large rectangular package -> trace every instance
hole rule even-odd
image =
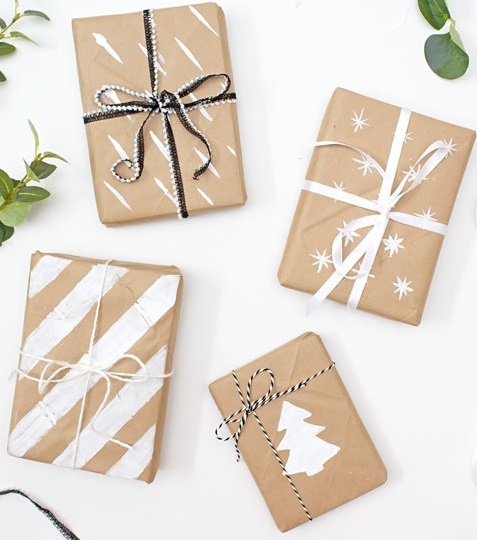
[[[176,267],[93,260],[65,255],[35,253],[32,257],[22,345],[12,413],[8,450],[12,456],[125,478],[136,478],[152,483],[158,468],[165,419],[170,374],[182,292],[182,275]]]
[[[99,216],[103,223],[110,225],[176,215],[182,218],[197,212],[245,204],[246,199],[234,87],[224,13],[214,2],[125,14],[73,19],[73,29],[82,99],[94,186]]]

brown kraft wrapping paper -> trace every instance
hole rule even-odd
[[[182,290],[182,275],[176,267],[117,262],[107,262],[65,255],[35,253],[32,258],[20,361],[12,412],[8,451],[12,456],[115,476],[152,482],[158,469],[166,412],[169,378],[162,376],[171,372],[173,351],[178,322]],[[51,377],[64,361],[68,366],[54,377],[56,381],[39,388],[38,379]],[[92,366],[93,370],[86,372],[79,369],[80,365]],[[110,375],[114,373],[121,374],[120,381]],[[111,384],[108,394],[107,378]]]
[[[278,453],[310,515],[314,518],[377,487],[386,481],[387,473],[379,455],[362,422],[335,368],[313,380],[305,387],[267,403],[255,411]],[[248,418],[239,439],[239,450],[255,480],[279,529],[284,532],[306,522],[308,518],[257,422],[252,413]],[[332,362],[320,338],[313,333],[307,333],[235,371],[244,396],[248,380],[257,369],[268,368],[273,372],[275,384],[272,393],[283,391],[330,366]],[[209,388],[223,418],[243,407],[233,378],[230,374],[212,383]],[[251,390],[252,401],[265,395],[271,380],[267,373],[261,373],[253,382]],[[235,433],[238,423],[230,423],[230,431]]]
[[[387,224],[362,295],[357,308],[414,325],[420,322],[443,239],[443,235],[390,219]],[[425,160],[417,164],[418,157],[436,141],[442,141],[448,147],[448,154],[426,177],[417,187],[400,198],[391,210],[420,218],[431,225],[448,224],[458,191],[475,138],[474,131],[437,120],[412,112],[404,137],[393,185],[393,192],[409,172],[407,188],[425,164]],[[300,196],[278,274],[279,282],[287,287],[314,294],[329,280],[335,270],[331,255],[333,242],[339,230],[354,220],[377,213],[354,205],[303,189]],[[339,88],[334,93],[326,111],[317,141],[335,141],[356,147],[373,157],[382,168],[386,168],[401,112],[400,108]],[[378,198],[383,178],[367,159],[345,146],[324,146],[314,149],[307,175],[310,186],[315,182],[376,202]],[[342,303],[348,303],[353,286],[361,268],[362,258],[347,275],[353,279],[342,279],[328,297]],[[356,231],[343,238],[343,259],[364,240],[371,228]]]
[[[118,159],[133,156],[133,144],[135,135],[148,114],[139,113],[87,123],[86,128],[95,193],[100,220],[106,225],[110,225],[176,215],[177,211],[161,117],[158,113],[146,123],[144,130],[144,167],[141,178],[131,183],[122,183],[111,174],[110,168]],[[212,209],[243,205],[246,201],[236,103],[223,103],[218,105],[190,111],[189,116],[193,124],[208,138],[212,153],[212,166],[197,180],[193,180],[193,172],[205,161],[206,149],[202,142],[187,131],[173,113],[169,115],[177,148],[188,210],[191,214]],[[138,92],[151,91],[143,16],[142,12],[103,16],[72,20],[83,108],[85,113],[99,109],[94,100],[95,93],[105,85],[119,85]],[[225,73],[233,80],[230,92],[234,92],[233,79],[224,14],[221,8],[212,2],[198,5],[153,10],[156,26],[159,78],[159,93],[164,89],[174,92],[191,80],[210,73]],[[206,82],[190,96],[182,98],[184,103],[213,95],[222,90],[220,79],[216,78]],[[111,104],[138,98],[115,92],[107,94]],[[130,174],[125,166],[121,166],[121,173]]]

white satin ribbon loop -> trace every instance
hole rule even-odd
[[[390,220],[427,231],[442,235],[446,234],[447,225],[422,216],[393,211],[394,207],[402,198],[421,184],[427,177],[451,152],[449,145],[445,140],[437,140],[427,147],[403,178],[393,192],[393,186],[397,173],[403,146],[405,142],[411,114],[409,110],[401,109],[387,164],[385,169],[369,154],[357,147],[336,141],[319,141],[313,145],[318,148],[337,146],[349,149],[359,154],[371,169],[376,170],[383,180],[377,200],[371,200],[315,181],[305,180],[303,190],[376,213],[354,219],[343,226],[333,240],[331,254],[335,271],[308,302],[307,313],[319,306],[339,284],[344,279],[354,280],[354,284],[348,302],[349,307],[356,309],[362,296],[388,224]],[[354,241],[357,231],[371,227],[371,229],[351,251],[345,259],[343,256],[344,247]],[[354,267],[361,261],[358,271]]]

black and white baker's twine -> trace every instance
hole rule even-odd
[[[227,74],[211,73],[196,78],[186,83],[174,92],[163,90],[159,93],[159,74],[157,53],[156,32],[153,10],[144,10],[143,15],[149,71],[152,92],[138,92],[119,85],[106,85],[97,91],[94,99],[100,109],[84,114],[84,124],[97,121],[141,113],[148,113],[134,137],[133,158],[118,159],[111,167],[111,173],[119,181],[129,183],[139,179],[143,171],[145,155],[144,130],[147,123],[157,114],[161,115],[165,142],[169,156],[169,164],[175,199],[179,218],[187,218],[188,214],[180,165],[174,134],[171,125],[169,115],[176,115],[183,127],[203,143],[207,151],[207,160],[194,171],[193,179],[198,180],[201,175],[206,172],[212,162],[212,152],[208,138],[193,124],[188,112],[199,108],[215,106],[236,101],[236,94],[229,91],[232,81]],[[189,96],[210,79],[221,79],[222,90],[211,96],[184,102],[183,98]],[[114,105],[103,100],[110,90],[134,98]],[[133,173],[127,178],[118,172],[118,167],[122,164],[126,165]]]
[[[42,506],[28,495],[22,491],[18,489],[7,489],[5,490],[0,490],[0,497],[6,495],[14,494],[22,497],[26,499],[30,502],[43,514],[49,519],[62,536],[67,540],[81,540],[68,528],[48,509]]]
[[[275,380],[273,371],[268,368],[262,368],[254,372],[247,382],[245,398],[234,370],[232,374],[239,395],[242,403],[242,407],[222,420],[215,432],[216,438],[222,441],[234,440],[236,453],[238,462],[240,459],[240,453],[238,445],[242,431],[250,415],[253,415],[259,426],[266,440],[290,485],[294,492],[307,518],[311,521],[312,517],[285,466],[279,454],[259,417],[256,412],[257,410],[270,402],[306,387],[310,382],[331,370],[336,366],[334,362],[321,371],[314,374],[304,380],[285,390],[278,392],[272,394]],[[262,373],[267,373],[270,378],[269,388],[265,394],[252,402],[251,391],[254,380]],[[234,423],[239,423],[235,432],[228,436],[224,437],[220,436],[220,430],[224,427]]]

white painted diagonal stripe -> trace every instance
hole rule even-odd
[[[118,141],[108,134],[108,137],[111,143],[115,149],[121,159],[129,159],[127,154],[123,148]]]
[[[160,139],[158,137],[153,131],[150,131],[150,135],[153,141],[161,152],[165,158],[166,160],[170,161],[169,153],[167,149]]]
[[[154,449],[154,443],[156,431],[156,426],[154,425],[134,444],[132,448],[127,451],[118,462],[117,462],[108,470],[106,474],[112,476],[128,479],[138,479],[151,461]]]
[[[155,60],[155,64],[158,70],[165,76],[166,76],[166,72],[162,66],[156,58]],[[146,57],[147,59],[148,57],[148,53],[146,47],[140,43],[137,44]]]
[[[228,145],[227,146],[227,147],[230,152],[233,156],[237,157],[237,153],[236,153],[235,149]]]
[[[211,115],[207,112],[206,108],[201,106],[201,107],[198,108],[199,111],[207,120],[212,121],[213,121],[213,119]],[[197,98],[191,91],[190,96],[193,101],[197,101]]]
[[[106,187],[116,198],[125,208],[131,211],[132,209],[131,207],[123,195],[106,181],[104,181],[104,183]]]
[[[219,37],[219,35],[216,31],[205,18],[195,7],[191,6],[189,6],[190,11],[194,14],[194,16],[216,36]]]
[[[195,147],[194,148],[194,149],[196,153],[202,161],[204,164],[207,160],[207,159],[205,155],[199,150]],[[209,164],[209,169],[216,177],[220,179],[221,178],[216,168],[211,164]]]
[[[160,277],[138,300],[139,308],[134,304],[121,317],[98,341],[94,346],[92,352],[93,363],[104,368],[109,368],[142,337],[150,329],[150,324],[154,324],[162,318],[175,304],[180,280],[180,275],[169,275]],[[44,437],[54,426],[56,422],[67,414],[83,397],[87,375],[83,375],[73,380],[66,380],[56,384],[44,397],[40,403],[35,405],[19,422],[10,435],[9,442],[9,452],[13,455],[21,457]],[[93,373],[89,378],[88,390],[92,388],[101,378]],[[85,354],[79,362],[86,362]]]
[[[109,442],[108,437],[114,437],[150,400],[163,387],[164,379],[150,378],[140,383],[130,382],[125,384],[114,398],[105,408],[97,418],[93,427],[92,422],[84,428],[80,434],[76,464],[78,468],[82,467],[91,459]],[[150,374],[159,374],[164,373],[167,356],[167,347],[165,346],[146,363]],[[72,441],[64,451],[52,463],[61,466],[69,466],[74,458],[76,441]],[[145,375],[145,370],[139,369],[137,375]]]
[[[30,334],[26,339],[23,348],[23,353],[41,357],[46,355],[67,336],[69,335],[97,303],[99,293],[105,270],[105,264],[100,264],[94,266],[86,276],[73,288],[54,309]],[[109,266],[106,275],[103,291],[103,295],[110,291],[116,282],[129,271],[125,268],[114,266]],[[37,364],[37,360],[23,355],[20,365],[21,370],[27,373]]]
[[[156,184],[163,192],[174,204],[176,206],[177,206],[176,201],[173,196],[162,181],[156,177],[154,178]]]
[[[214,206],[214,202],[213,201],[201,188],[197,188],[198,193],[204,198],[209,205]]]
[[[175,39],[178,45],[184,53],[191,61],[191,62],[203,72],[204,71],[201,65],[197,59],[188,47],[180,40],[176,37]]]
[[[63,271],[71,264],[72,260],[49,255],[44,255],[39,260],[31,272],[29,286],[28,297],[32,298],[44,289],[51,283],[56,280]]]
[[[105,49],[106,52],[119,63],[124,64],[124,63],[120,56],[119,55],[109,43],[107,39],[104,35],[97,33],[92,33],[93,36],[97,44]]]

